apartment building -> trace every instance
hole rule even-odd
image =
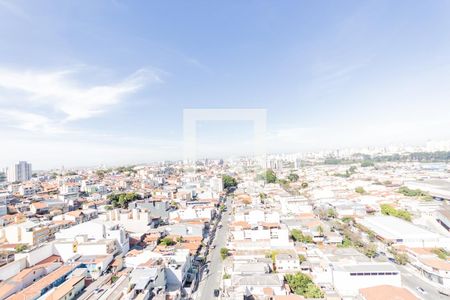
[[[30,180],[32,177],[32,164],[25,161],[20,161],[16,164],[14,164],[9,168],[8,169],[8,182],[21,182]]]
[[[0,192],[0,217],[6,215],[7,213],[7,206],[8,204],[13,198],[11,194],[6,192]]]
[[[0,229],[0,236],[4,237],[8,243],[15,244],[26,244],[29,246],[33,246],[38,245],[44,243],[48,240],[50,236],[50,232],[48,227],[41,224],[30,221],[26,221],[18,224],[12,224]]]

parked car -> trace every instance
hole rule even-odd
[[[421,287],[417,287],[416,290],[423,294],[427,294],[427,292]]]
[[[219,297],[220,293],[219,289],[215,289],[214,291],[214,295],[215,297]]]

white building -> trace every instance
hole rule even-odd
[[[228,292],[232,299],[242,299],[246,296],[250,294],[254,296],[254,298],[260,299],[264,299],[267,295],[264,291],[270,290],[273,295],[279,296],[283,296],[287,294],[284,284],[283,275],[281,274],[269,273],[271,274],[245,275],[236,275],[232,277],[231,282],[231,286]]]
[[[429,193],[431,196],[442,199],[450,200],[450,181],[444,180],[427,180],[425,181],[409,181],[405,182],[405,186],[406,186],[411,189],[419,189]]]
[[[32,166],[31,164],[26,162],[27,161],[19,161],[18,163],[11,166],[8,170],[8,181],[11,182],[18,182],[27,181],[31,179],[32,177]]]
[[[357,222],[374,232],[378,237],[385,241],[407,246],[407,247],[432,248],[449,248],[450,244],[450,240],[440,235],[398,218],[390,216],[374,216],[372,217],[367,217],[363,219],[358,219]]]
[[[251,246],[262,248],[263,246],[257,244],[260,242],[266,242],[266,247],[273,248],[284,248],[292,246],[289,240],[289,232],[285,224],[265,224],[263,225],[259,225],[250,229],[245,229],[241,228],[235,226],[235,230],[232,230],[231,233],[235,243],[239,244],[241,242],[249,242]]]
[[[130,210],[111,209],[113,210],[106,211],[106,213],[99,216],[99,220],[101,220],[111,224],[116,224],[122,226],[127,232],[146,234],[152,227],[152,218],[151,214],[149,210],[143,209],[134,208]]]
[[[210,188],[212,192],[219,193],[221,193],[223,190],[223,183],[222,178],[216,177],[212,177],[209,181]]]
[[[18,191],[20,195],[25,197],[29,197],[35,194],[36,192],[35,187],[31,184],[21,184]]]
[[[8,243],[15,244],[21,243],[26,244],[30,246],[37,245],[44,243],[48,240],[49,236],[49,228],[39,223],[35,223],[31,221],[27,221],[21,223],[9,225],[5,227],[0,229],[0,239],[5,239]]]
[[[235,213],[235,221],[243,221],[248,223],[253,226],[257,226],[258,224],[262,222],[273,223],[280,223],[280,217],[278,212],[276,211],[272,211],[268,212],[261,209],[246,209]]]
[[[359,289],[364,288],[387,284],[394,286],[401,287],[401,276],[399,270],[389,263],[359,263],[357,264],[345,264],[333,265],[332,270],[332,282],[337,292],[343,296],[357,296],[359,292]]]
[[[0,193],[0,216],[6,215],[7,213],[7,205],[8,203],[12,198],[11,194],[7,193]]]
[[[182,220],[203,219],[211,220],[214,215],[216,211],[216,210],[213,206],[209,206],[203,205],[202,206],[198,206],[196,207],[190,206],[184,209],[180,209],[169,213],[169,218],[172,220],[179,218]]]
[[[78,194],[80,191],[80,187],[78,184],[74,183],[64,183],[61,188],[61,194]]]
[[[115,240],[120,249],[122,253],[128,252],[129,248],[129,236],[123,228],[117,224],[111,222],[107,222],[97,219],[95,219],[90,221],[76,225],[66,229],[64,229],[56,233],[55,236],[57,240],[62,240],[75,241],[79,237],[85,237],[86,241],[93,241],[100,242],[103,240]],[[92,255],[86,252],[84,255]]]
[[[301,196],[290,196],[286,197],[276,196],[275,199],[279,201],[281,205],[282,213],[285,214],[290,214],[288,213],[295,214],[308,213],[312,213],[313,210],[311,205],[307,203],[309,202],[308,201],[305,197]]]
[[[276,254],[275,261],[276,271],[280,273],[292,273],[299,272],[300,270],[300,263],[298,255],[294,254],[281,253],[277,255]]]

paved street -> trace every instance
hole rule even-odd
[[[437,288],[424,280],[413,270],[411,266],[402,266],[395,263],[391,261],[384,255],[379,255],[373,260],[380,262],[388,262],[394,265],[401,273],[402,285],[410,290],[418,297],[422,299],[428,300],[441,299],[450,299],[450,297],[439,293]],[[423,294],[417,291],[417,287],[420,287],[426,291],[426,294]],[[332,226],[332,222],[328,222],[328,225]]]
[[[423,299],[429,300],[442,299],[450,299],[450,297],[438,293],[438,289],[434,286],[425,281],[407,268],[408,267],[396,265],[397,268],[401,271],[402,283],[404,286],[414,291],[416,295]],[[427,292],[425,295],[420,293],[416,289],[417,287],[421,287]]]
[[[227,211],[223,213],[222,218],[222,228],[217,228],[214,241],[213,241],[212,245],[216,245],[215,249],[211,249],[209,254],[206,260],[212,262],[208,264],[209,274],[203,273],[203,277],[199,285],[196,296],[193,298],[197,300],[209,300],[214,298],[214,289],[219,289],[222,276],[222,261],[220,253],[220,249],[223,247],[226,247],[226,243],[228,228],[228,222],[230,207],[231,200],[227,198]]]
[[[402,285],[412,291],[414,294],[422,299],[428,300],[441,299],[450,299],[450,297],[438,293],[438,289],[421,278],[413,271],[411,266],[404,266],[396,264],[387,259],[387,256],[381,255],[375,259],[376,261],[389,262],[393,264],[401,273]],[[416,290],[417,286],[422,288],[428,293],[423,294]]]

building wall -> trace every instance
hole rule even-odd
[[[337,291],[342,295],[349,296],[349,295],[354,296],[358,295],[358,290],[362,288],[370,287],[380,285],[391,285],[401,287],[401,277],[399,272],[395,275],[363,275],[351,276],[349,272],[337,271],[333,271],[333,279],[334,285]]]
[[[53,245],[50,243],[48,243],[25,253],[20,253],[16,254],[16,258],[25,258],[28,264],[28,266],[33,266],[37,264],[39,262],[49,257],[54,254],[53,251]]]
[[[18,258],[16,255],[16,260],[13,262],[9,263],[4,266],[0,267],[0,281],[3,281],[12,277],[16,275],[22,270],[26,268],[27,263],[26,258],[22,257],[23,258]]]
[[[55,254],[60,256],[62,260],[62,261],[66,262],[76,254],[73,250],[74,250],[74,244],[65,242],[64,243],[56,241],[55,242],[54,244]]]
[[[11,195],[8,193],[0,193],[0,216],[6,215],[7,213],[7,202],[11,199]]]
[[[276,262],[275,263],[277,272],[295,272],[300,270],[300,264],[298,259],[292,259],[288,260],[282,259],[284,260],[276,260]]]
[[[20,181],[20,182],[30,180],[32,176],[32,168],[31,164],[30,164],[25,161],[21,161],[17,164],[15,164],[8,169],[8,180],[9,182],[13,182]]]
[[[74,285],[72,290],[62,298],[60,299],[63,300],[70,300],[75,299],[78,294],[83,290],[85,285],[85,281],[83,280],[81,280],[81,281]]]

